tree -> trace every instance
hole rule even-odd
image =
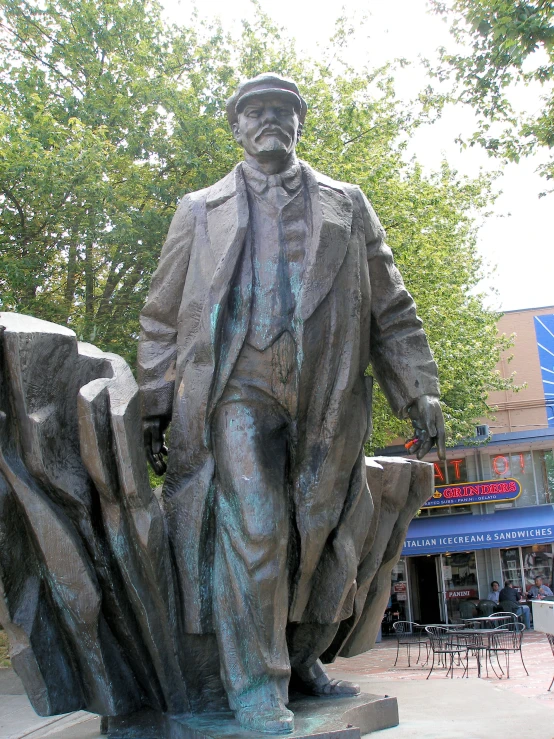
[[[141,0],[85,0],[77,5],[67,0],[1,0],[0,63],[0,307],[68,324],[83,338],[122,355],[133,365],[140,311],[175,204],[184,193],[210,185],[230,170],[240,155],[226,124],[224,102],[240,79],[270,69],[297,79],[311,107],[298,154],[331,176],[359,184],[373,202],[389,235],[389,240],[425,323],[441,373],[446,421],[453,441],[472,434],[475,419],[486,412],[486,393],[503,385],[495,369],[501,343],[496,336],[496,315],[489,313],[475,289],[482,273],[475,246],[475,218],[491,200],[490,180],[464,180],[445,163],[440,172],[427,177],[417,163],[405,161],[406,138],[427,118],[428,110],[395,98],[392,68],[354,70],[341,63],[341,49],[348,41],[348,28],[342,18],[323,62],[304,58],[259,9],[253,21],[244,21],[241,36],[233,37],[217,24],[204,24],[194,18],[186,28],[163,23],[159,5]],[[376,429],[372,443],[378,447],[407,426],[393,419],[379,393],[375,405]]]
[[[135,344],[137,313],[143,303],[161,243],[177,199],[184,191],[204,186],[219,175],[221,164],[235,148],[210,112],[210,95],[221,95],[219,77],[226,78],[224,69],[215,81],[209,69],[218,31],[199,48],[193,30],[183,30],[178,38],[160,21],[160,7],[133,0],[79,3],[78,7],[64,0],[43,5],[9,0],[1,3],[2,22],[0,82],[2,215],[0,237],[7,264],[0,282],[3,309],[17,309],[70,325],[84,338],[125,354]],[[202,73],[211,93],[201,94]],[[214,168],[211,146],[220,158]],[[187,84],[177,84],[186,75]]]
[[[515,161],[542,148],[550,150],[554,148],[554,89],[552,82],[554,75],[554,2],[550,0],[454,0],[450,3],[431,0],[432,7],[449,21],[454,38],[469,50],[465,53],[451,54],[442,50],[443,67],[435,72],[442,78],[453,77],[455,84],[453,96],[456,101],[473,106],[478,113],[478,125],[471,142],[481,144],[492,155]],[[519,110],[515,98],[517,85],[536,85],[544,94],[539,112],[530,114]],[[548,180],[554,178],[554,156],[539,169]]]

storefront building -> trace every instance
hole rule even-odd
[[[538,574],[551,588],[553,584],[554,534],[554,307],[508,312],[499,321],[500,333],[516,334],[515,345],[506,355],[514,355],[508,367],[508,356],[502,358],[499,369],[506,376],[515,372],[515,383],[527,385],[518,393],[494,393],[489,397],[490,406],[498,408],[490,419],[483,419],[470,443],[448,450],[446,462],[428,457],[435,467],[435,492],[410,525],[400,561],[392,573],[391,604],[398,617],[422,623],[445,623],[460,618],[464,609],[463,603],[487,598],[493,579],[502,584],[508,579],[523,592],[527,591]],[[380,452],[389,455],[406,455],[403,446],[398,444]]]

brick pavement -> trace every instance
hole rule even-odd
[[[523,658],[529,673],[527,677],[518,654],[510,654],[510,679],[498,679],[489,668],[489,677],[480,678],[503,690],[510,691],[520,695],[544,701],[554,707],[554,686],[552,692],[547,692],[554,673],[554,658],[546,636],[538,632],[525,632],[523,638]],[[407,667],[406,647],[401,647],[398,663],[394,668],[396,653],[396,639],[387,636],[374,649],[359,656],[347,659],[338,658],[330,670],[344,674],[351,673],[359,677],[379,676],[381,681],[402,681],[425,680],[427,676],[429,667],[424,669],[421,663],[425,661],[424,650],[420,664],[415,664],[417,650],[412,649],[411,667]],[[434,668],[429,680],[445,680],[446,670]],[[477,677],[476,660],[470,657],[470,677]],[[455,668],[454,678],[461,677],[462,669]]]
[[[397,667],[393,666],[396,654],[395,639],[386,639],[369,652],[354,658],[338,660],[329,670],[338,676],[358,682],[366,692],[398,696],[400,712],[400,725],[371,736],[381,739],[488,739],[492,736],[514,739],[531,736],[535,739],[554,739],[554,693],[547,690],[554,673],[554,660],[546,636],[529,631],[524,636],[523,653],[530,675],[526,676],[517,656],[513,657],[510,665],[511,679],[477,678],[475,664],[470,664],[470,679],[460,680],[461,670],[456,669],[454,680],[445,679],[445,670],[435,670],[427,682],[426,678],[428,670],[415,663],[408,669],[405,651],[401,653]],[[98,718],[81,713],[41,720],[33,712],[19,681],[11,670],[0,670],[0,705],[0,739],[100,739]]]
[[[354,658],[337,660],[330,670],[337,677],[356,680],[366,692],[397,696],[400,715],[400,725],[371,736],[381,739],[487,739],[498,736],[504,739],[554,739],[554,690],[549,694],[548,689],[554,673],[554,659],[545,635],[528,631],[524,634],[523,653],[530,675],[526,675],[517,655],[512,655],[510,661],[510,679],[498,679],[491,673],[489,678],[478,678],[475,659],[470,660],[470,678],[461,680],[462,670],[456,667],[454,679],[445,679],[445,669],[435,670],[427,681],[428,669],[413,663],[408,669],[406,654],[401,652],[397,667],[393,667],[396,654],[396,643],[394,639],[386,639],[369,652]]]

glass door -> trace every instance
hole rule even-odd
[[[442,579],[438,574],[439,555],[409,557],[411,570],[409,577],[413,619],[422,624],[429,624],[444,623],[444,617],[442,605]]]
[[[411,620],[409,609],[407,571],[406,560],[402,558],[398,562],[392,569],[391,578],[391,583],[390,606],[398,616],[398,620]]]
[[[474,550],[470,552],[461,552],[443,556],[443,568],[445,587],[445,595],[449,622],[456,622],[464,618],[468,618],[474,616],[474,604],[479,600],[478,588],[476,558]]]

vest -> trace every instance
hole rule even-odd
[[[311,218],[308,191],[303,182],[300,166],[295,165],[282,175],[267,176],[244,164],[243,171],[247,185],[250,212],[249,231],[247,237],[250,241],[253,267],[253,292],[250,322],[246,342],[261,352],[269,347],[287,330],[294,336],[293,318],[302,283],[307,241],[311,227]]]

